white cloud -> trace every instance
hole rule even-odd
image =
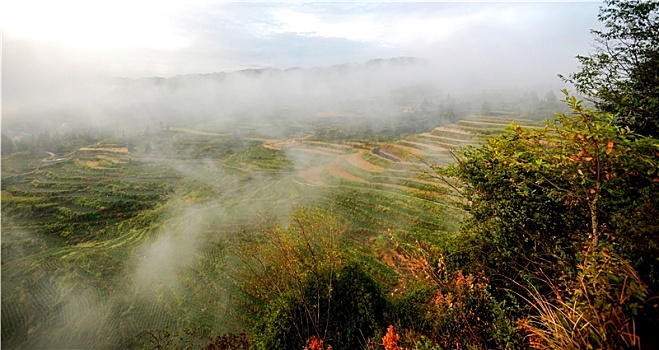
[[[398,12],[390,10],[378,11],[379,10],[340,14],[332,13],[332,8],[325,12],[303,12],[298,9],[284,8],[275,8],[271,13],[275,23],[267,28],[271,33],[290,33],[308,37],[336,38],[365,43],[374,43],[389,47],[403,47],[424,43],[433,43],[458,37],[471,28],[489,24],[498,27],[512,27],[518,25],[530,13],[523,13],[507,5],[499,6],[495,5],[472,7],[466,6],[455,8],[455,4],[426,4],[419,10],[412,5],[404,7]]]
[[[339,38],[362,42],[371,42],[380,40],[379,35],[382,32],[381,23],[367,16],[362,16],[354,18],[342,19],[334,19],[330,20],[321,18],[315,14],[305,13],[291,9],[275,9],[272,14],[274,18],[278,23],[271,30],[276,33],[293,33],[304,36],[312,37]]]
[[[181,7],[174,2],[160,1],[128,1],[124,0],[108,1],[62,0],[57,1],[37,0],[13,0],[4,6],[5,17],[3,21],[4,35],[13,38],[55,43],[85,49],[148,48],[157,49],[172,49],[185,47],[188,43],[188,39],[176,30],[171,18]]]
[[[206,0],[56,0],[5,0],[2,11],[7,62],[23,70],[14,74],[16,81],[22,81],[21,76],[34,71],[62,72],[60,76],[68,76],[71,71],[102,71],[103,75],[139,77],[212,72],[257,67],[281,67],[330,65],[384,57],[411,56],[452,60],[470,53],[490,62],[493,56],[523,52],[525,57],[551,46],[553,51],[546,55],[572,57],[581,51],[570,47],[566,42],[583,41],[585,46],[590,38],[588,31],[596,21],[596,4],[435,3],[367,2],[348,3],[338,2],[251,2],[247,3]]]

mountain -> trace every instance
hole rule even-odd
[[[413,87],[424,86],[432,94],[439,78],[433,75],[432,66],[426,61],[410,57],[375,59],[360,63],[349,63],[325,67],[279,69],[275,68],[249,69],[227,72],[181,75],[168,78],[160,77],[147,77],[138,79],[118,78],[102,80],[93,86],[73,89],[67,101],[32,104],[4,112],[3,125],[13,136],[22,133],[34,134],[44,131],[64,131],[63,126],[78,126],[119,130],[142,130],[146,127],[161,122],[177,125],[212,124],[212,128],[228,130],[237,122],[266,125],[283,114],[302,123],[308,123],[320,113],[333,112],[345,112],[376,123],[391,117],[401,110],[401,104],[419,103],[430,95],[415,96],[411,101],[400,92]],[[94,91],[94,98],[80,92]]]

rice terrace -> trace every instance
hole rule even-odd
[[[120,138],[99,140],[73,135],[58,146],[57,155],[29,160],[29,152],[18,153],[3,159],[3,213],[8,213],[3,220],[3,249],[11,249],[12,256],[3,255],[4,282],[3,299],[3,343],[24,347],[41,347],[76,340],[79,347],[136,346],[144,324],[153,329],[181,330],[192,323],[218,334],[242,330],[248,320],[236,317],[234,308],[244,297],[233,285],[226,267],[232,238],[257,229],[269,215],[282,216],[297,206],[308,205],[324,209],[347,224],[345,248],[355,253],[382,281],[393,286],[401,283],[387,260],[380,259],[388,248],[388,232],[414,227],[414,234],[420,238],[440,230],[449,234],[458,228],[452,219],[461,214],[432,181],[422,178],[426,167],[419,159],[450,163],[454,149],[479,142],[479,131],[498,132],[511,122],[531,126],[539,123],[514,116],[471,117],[394,141],[324,141],[315,135],[279,140],[255,137],[240,137],[180,127],[151,132],[149,153],[143,145],[130,145]],[[162,271],[142,277],[139,271],[153,266]],[[98,333],[109,328],[115,331],[99,340]],[[196,175],[181,174],[183,168]],[[88,321],[102,319],[102,323]]]
[[[1,343],[2,349],[413,350],[510,349],[654,349],[659,347],[659,102],[659,2],[655,0],[550,3],[264,2],[106,2],[80,2],[10,1],[3,29],[1,200]]]

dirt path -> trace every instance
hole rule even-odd
[[[106,152],[113,153],[128,154],[129,152],[127,147],[100,147],[96,148],[90,147],[84,147],[79,149],[79,151],[96,152]]]
[[[348,145],[340,144],[324,142],[320,141],[304,141],[305,144],[314,145],[318,145],[324,148],[339,149],[346,150],[344,151],[349,151],[353,149],[355,147]]]
[[[491,121],[471,120],[460,120],[461,123],[470,124],[475,124],[490,125],[504,127],[508,126],[513,121],[511,118],[511,120],[507,122],[501,121],[502,122]]]
[[[220,133],[214,133],[196,130],[188,128],[171,127],[169,130],[173,131],[190,133],[192,134],[210,136],[226,136],[226,134]]]

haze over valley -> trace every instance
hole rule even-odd
[[[588,2],[359,2],[359,3],[10,1],[4,7],[2,52],[2,348],[410,349],[527,348],[544,297],[558,301],[589,265],[581,262],[620,253],[620,267],[610,268],[630,275],[630,293],[650,305],[655,265],[640,258],[638,266],[625,261],[639,256],[655,257],[652,244],[632,244],[637,237],[655,237],[654,220],[640,213],[655,211],[656,141],[582,108],[584,90],[572,73],[584,67],[574,56],[588,53],[593,41],[590,30],[606,27],[598,15],[608,3]],[[591,185],[589,164],[599,153],[605,161],[597,185]],[[627,216],[637,224],[628,239],[613,234],[628,227]],[[584,108],[600,108],[597,98],[583,102]],[[547,270],[549,283],[538,277]]]

